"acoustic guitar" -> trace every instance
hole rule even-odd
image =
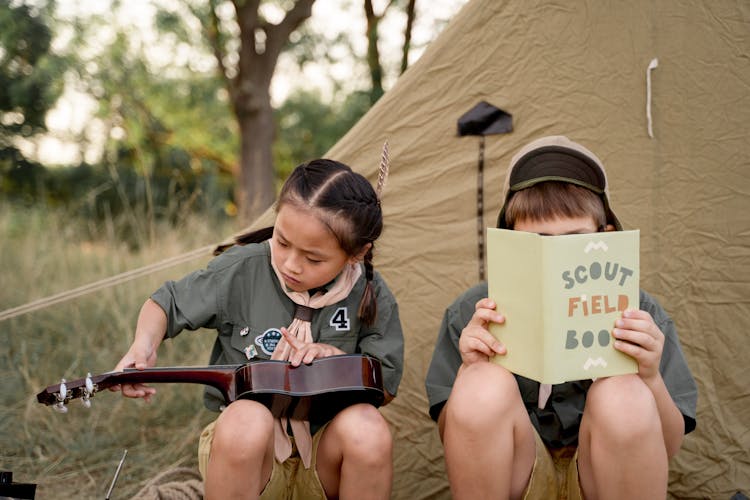
[[[96,375],[52,385],[37,394],[37,402],[50,406],[63,413],[67,411],[67,405],[71,400],[81,399],[85,407],[90,407],[92,397],[100,391],[119,384],[136,383],[196,383],[211,386],[219,390],[228,404],[239,399],[255,400],[266,406],[274,416],[316,421],[327,421],[348,406],[359,403],[367,403],[377,407],[383,403],[384,399],[381,365],[378,360],[365,355],[344,354],[314,360],[311,364],[303,364],[295,368],[285,361],[269,360],[258,360],[236,365],[219,365],[200,367],[166,367],[138,370],[133,368]]]

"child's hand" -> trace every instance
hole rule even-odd
[[[156,365],[157,356],[156,349],[145,348],[134,342],[131,346],[129,350],[116,366],[114,371],[121,371],[125,368],[131,368],[142,369],[152,367]],[[116,391],[121,390],[124,396],[134,398],[142,397],[145,401],[150,402],[150,397],[156,393],[156,389],[144,384],[122,384],[113,386],[109,390]]]
[[[459,348],[463,363],[468,365],[480,361],[488,361],[493,354],[506,354],[506,347],[489,332],[488,327],[490,322],[501,324],[505,323],[505,317],[496,311],[496,304],[488,297],[477,302],[475,306],[475,312],[466,327],[462,330],[459,342]]]
[[[290,334],[283,326],[281,330],[283,336],[293,351],[288,360],[292,366],[296,367],[303,363],[310,364],[314,359],[327,357],[341,354],[345,354],[345,352],[329,344],[317,343],[306,343]]]
[[[638,364],[639,375],[645,382],[659,376],[659,368],[664,342],[664,335],[655,323],[648,312],[637,310],[629,309],[624,311],[622,317],[616,320],[613,334],[615,338],[614,347],[618,350],[635,358]]]

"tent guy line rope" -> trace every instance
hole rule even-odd
[[[105,288],[111,287],[159,270],[165,269],[172,266],[189,261],[204,255],[210,255],[216,245],[212,244],[151,264],[69,290],[50,296],[29,302],[25,304],[0,312],[0,321],[2,321],[72,299]]]

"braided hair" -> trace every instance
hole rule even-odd
[[[369,247],[364,256],[364,262],[366,285],[359,309],[359,316],[365,324],[373,324],[377,311],[375,295],[372,283],[374,273],[373,256],[374,243],[381,234],[383,226],[383,217],[378,195],[366,178],[343,163],[327,159],[318,159],[298,166],[292,173],[283,186],[279,198],[277,209],[287,203],[312,210],[329,229],[336,238],[342,250],[351,256],[358,255],[369,243]]]
[[[387,176],[387,163],[384,170],[382,164],[377,193],[365,177],[355,172],[348,166],[338,161],[327,159],[316,159],[297,166],[282,187],[277,204],[276,210],[287,204],[311,210],[326,225],[337,240],[343,251],[350,256],[357,255],[369,244],[363,260],[366,282],[365,290],[359,308],[358,316],[366,325],[374,324],[377,312],[377,303],[372,282],[374,277],[373,256],[374,243],[381,234],[383,226],[383,217],[379,196],[381,190]],[[240,245],[259,242],[272,238],[273,226],[235,237],[235,242]],[[387,160],[387,145],[384,154]]]

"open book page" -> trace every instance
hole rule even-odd
[[[492,360],[515,373],[540,382],[553,384],[568,381],[637,372],[637,364],[632,358],[615,350],[611,333],[615,321],[625,308],[637,308],[639,303],[639,231],[627,231],[557,236],[542,236],[532,233],[490,228],[487,237],[487,264],[489,297],[496,301],[498,308],[506,317],[505,325],[491,325],[490,330],[508,349],[506,356],[495,356]]]
[[[496,356],[492,359],[512,372],[536,380],[544,371],[543,335],[544,329],[542,275],[542,247],[539,243],[540,237],[533,233],[495,229],[488,229],[487,238],[487,260],[488,296],[496,302],[498,311],[506,317],[504,325],[490,324],[490,332],[506,346],[508,354],[504,356]]]

